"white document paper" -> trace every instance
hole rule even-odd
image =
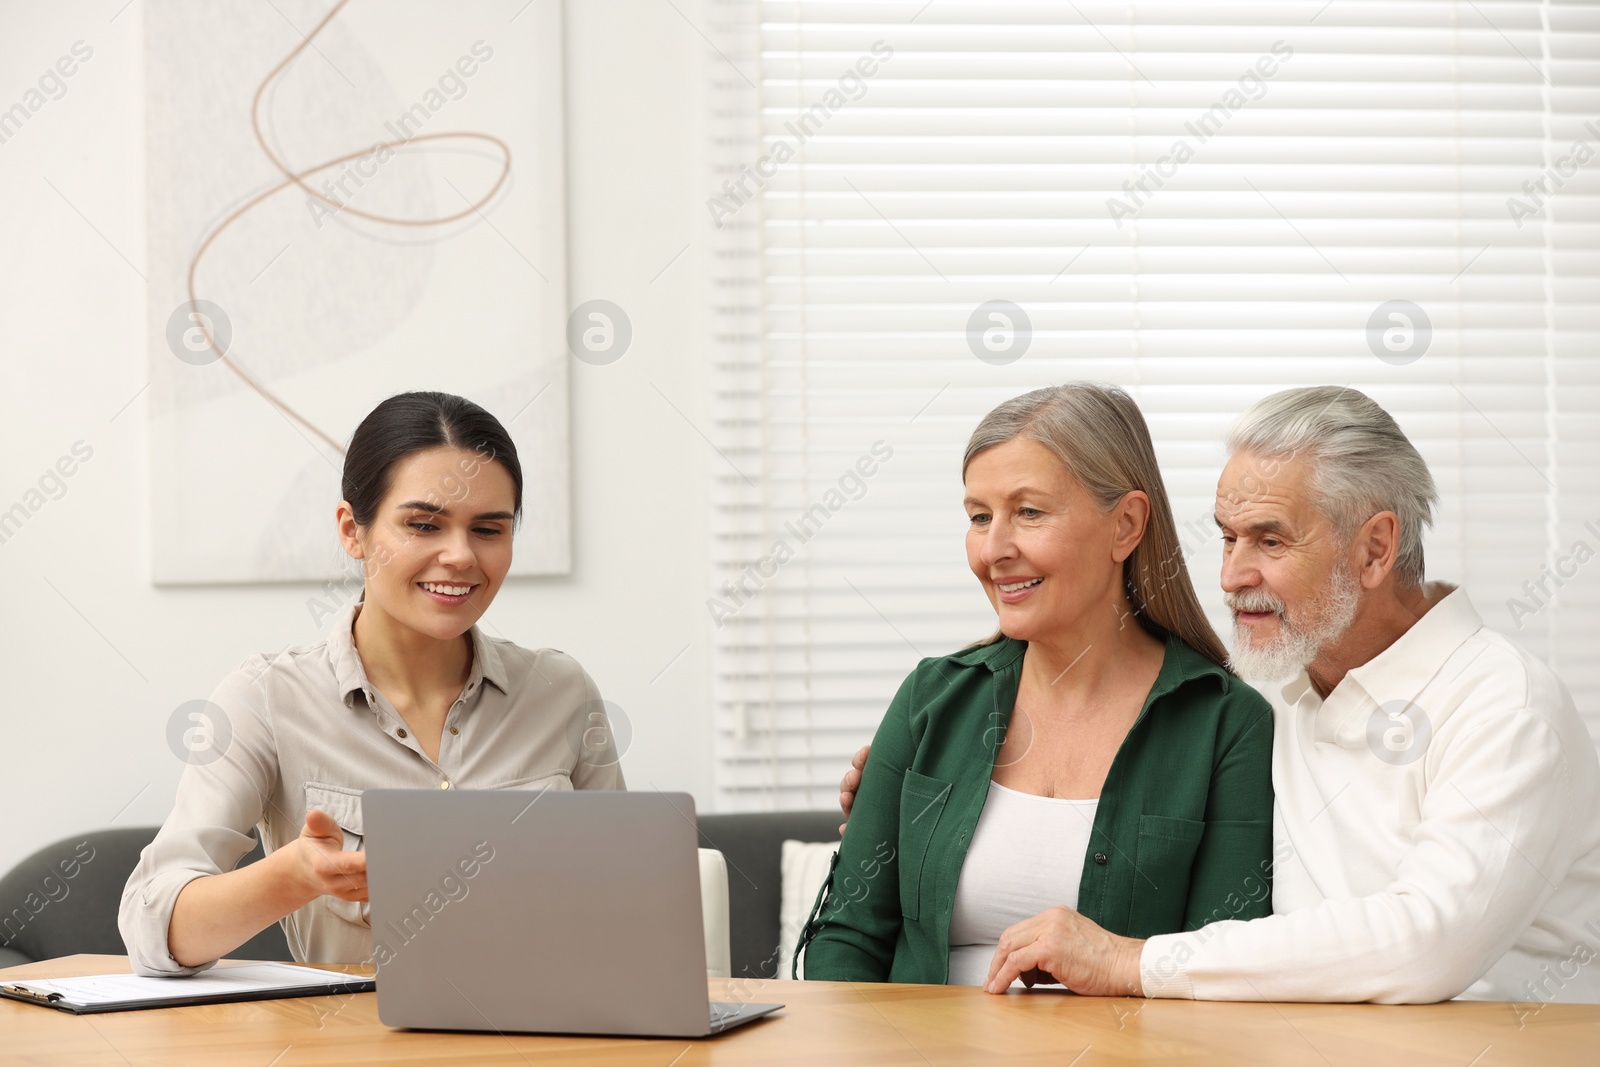
[[[367,979],[365,975],[343,973],[277,963],[222,964],[206,972],[190,977],[146,977],[122,974],[50,979],[7,981],[0,984],[37,994],[56,993],[70,1003],[87,1006],[115,1003],[149,1002],[212,995],[238,994],[321,985],[331,986]]]

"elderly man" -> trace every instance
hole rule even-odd
[[[1295,389],[1267,397],[1243,416],[1228,435],[1229,461],[1219,481],[1215,516],[1225,542],[1221,580],[1235,623],[1234,667],[1258,684],[1274,705],[1275,849],[1270,872],[1274,915],[1249,921],[1222,919],[1195,931],[1136,940],[1111,934],[1067,908],[1056,908],[1009,928],[1000,939],[986,989],[1001,993],[1016,979],[1059,982],[1080,993],[1231,1000],[1428,1002],[1457,997],[1525,1002],[1599,1001],[1600,899],[1600,760],[1564,686],[1541,661],[1484,625],[1463,590],[1424,581],[1422,539],[1438,494],[1421,456],[1386,412],[1355,389]],[[847,813],[866,750],[841,785]],[[1239,887],[1240,902],[1264,888],[1265,881]]]

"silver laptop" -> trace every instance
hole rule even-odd
[[[710,1036],[782,1008],[773,1003],[711,1003],[708,992],[693,798],[680,792],[368,790],[362,798],[379,1017],[388,1026],[421,1029],[687,1037]]]

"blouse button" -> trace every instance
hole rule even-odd
[[[408,736],[407,732],[404,728],[400,728],[396,731],[398,737],[403,739]]]
[[[1106,853],[1102,852],[1096,852],[1093,857],[1095,864],[1102,866],[1106,865],[1108,861],[1108,857]]]
[[[441,782],[440,787],[441,790],[446,790],[450,788],[450,784],[447,780]]]
[[[448,731],[453,735],[459,734],[459,729],[455,726],[451,726]]]

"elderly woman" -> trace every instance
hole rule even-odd
[[[1192,929],[1218,919],[1256,917],[1269,912],[1272,839],[1271,714],[1265,699],[1228,672],[1223,646],[1205,619],[1191,585],[1146,425],[1133,400],[1117,388],[1077,383],[1033,391],[989,412],[973,433],[963,458],[968,563],[998,614],[999,633],[958,653],[923,660],[901,686],[876,733],[843,841],[802,936],[805,978],[986,985],[1003,967],[996,945],[1052,937],[1054,917],[1065,906],[1129,938]],[[1051,981],[1043,972],[1028,972],[1020,982]]]

